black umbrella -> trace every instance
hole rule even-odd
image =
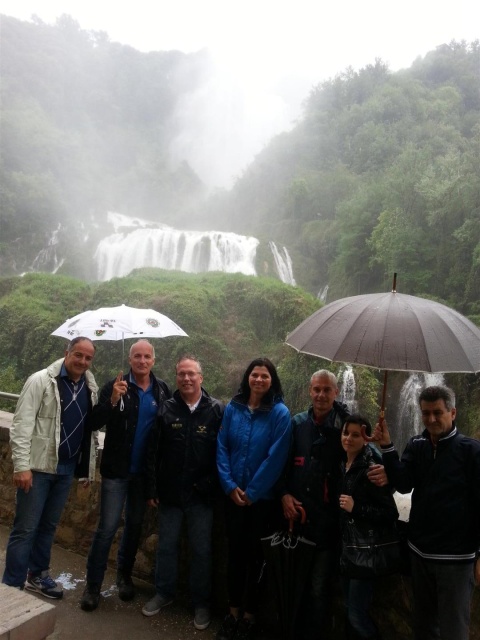
[[[294,533],[294,520],[290,518],[288,530],[277,532],[270,536],[262,539],[262,543],[267,569],[274,585],[281,631],[283,640],[294,640],[298,635],[296,631],[296,624],[297,614],[301,603],[311,566],[316,544]],[[304,523],[306,518],[305,511],[301,506],[297,508],[301,515],[300,524]]]
[[[395,273],[392,292],[388,293],[359,295],[340,299],[325,306],[307,318],[287,336],[286,343],[303,353],[318,356],[334,362],[365,365],[386,371],[382,403],[383,412],[386,387],[387,371],[450,372],[480,372],[480,329],[457,311],[434,301],[396,292],[396,277]]]

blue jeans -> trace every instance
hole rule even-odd
[[[125,505],[125,525],[117,557],[117,568],[129,576],[133,569],[141,535],[143,521],[146,508],[145,488],[145,478],[141,475],[133,475],[124,479],[116,479],[102,478],[101,491],[100,520],[89,553],[87,563],[87,582],[102,584],[112,543],[119,526],[123,510]]]
[[[5,569],[2,582],[11,586],[18,587],[24,585],[28,570],[34,575],[38,575],[43,571],[49,569],[52,546],[56,529],[65,505],[73,479],[76,461],[68,464],[59,464],[56,474],[32,471],[33,478],[32,485],[28,493],[18,488],[16,495],[16,511],[13,528],[8,541],[6,552]]]
[[[376,637],[377,632],[377,628],[369,614],[369,609],[371,605],[373,597],[373,581],[369,580],[365,580],[342,578],[342,588],[344,596],[344,603],[347,610],[347,615],[349,623],[361,638],[371,638]]]
[[[198,503],[183,508],[159,504],[159,515],[158,544],[156,558],[155,583],[157,593],[170,599],[175,596],[178,571],[178,548],[183,518],[185,515],[187,526],[190,554],[189,586],[193,607],[209,607],[211,594],[212,558],[212,539],[213,507],[202,503]]]
[[[412,586],[414,609],[414,640],[468,640],[469,636],[470,612],[471,600],[474,586],[473,563],[469,562],[464,564],[426,561],[411,551]]]

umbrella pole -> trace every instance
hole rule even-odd
[[[387,385],[388,371],[384,371],[384,378],[382,394],[381,406],[379,420],[380,425],[382,425],[385,415],[385,407],[386,395]]]

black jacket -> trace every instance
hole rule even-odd
[[[292,420],[293,429],[291,450],[284,478],[278,485],[280,496],[289,493],[301,502],[306,512],[307,520],[301,534],[317,543],[318,547],[322,549],[335,547],[338,543],[338,485],[340,478],[340,462],[344,453],[340,443],[341,428],[345,419],[349,413],[346,406],[336,401],[330,413],[321,425],[316,424],[313,417],[313,409],[295,415]]]
[[[480,442],[460,434],[455,425],[451,432],[439,440],[435,451],[427,430],[423,434],[410,439],[400,460],[393,444],[382,448],[385,467],[389,479],[400,493],[409,493],[413,488],[408,534],[409,544],[412,550],[423,558],[429,560],[449,562],[471,562],[480,548]]]
[[[100,468],[101,475],[107,478],[127,478],[129,471],[131,454],[139,412],[139,398],[136,386],[130,383],[130,372],[122,378],[128,383],[128,391],[123,397],[123,410],[121,410],[121,401],[113,408],[111,404],[111,396],[115,379],[106,383],[100,393],[99,403],[94,407],[91,420],[94,430],[106,425],[106,432]],[[167,384],[150,373],[150,377],[153,385],[153,394],[159,408],[172,394]]]
[[[398,511],[391,490],[389,486],[378,487],[367,478],[367,474],[370,464],[376,464],[371,448],[367,446],[355,459],[347,472],[344,460],[341,464],[341,480],[339,484],[338,495],[344,494],[352,496],[354,503],[353,510],[349,513],[344,510],[340,510],[340,521],[342,530],[345,525],[346,521],[352,518],[367,526],[380,527],[393,524],[398,518]]]
[[[216,463],[216,442],[225,406],[202,389],[202,396],[196,409],[192,413],[177,389],[174,393],[173,398],[164,403],[159,410],[156,423],[152,429],[147,454],[147,495],[149,499],[158,498],[161,503],[183,507],[200,501],[210,503],[214,501],[219,489],[219,484]]]

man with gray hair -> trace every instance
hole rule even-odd
[[[425,429],[422,434],[410,439],[400,460],[384,421],[376,426],[374,438],[381,445],[386,472],[398,492],[407,494],[413,490],[408,531],[408,542],[410,549],[414,614],[414,640],[469,640],[470,611],[474,582],[480,583],[480,442],[458,433],[455,421],[456,415],[454,394],[448,387],[430,386],[420,393],[419,402],[422,419]]]
[[[68,496],[74,475],[94,480],[95,466],[95,450],[92,431],[87,423],[93,407],[96,403],[98,388],[93,375],[89,371],[96,350],[91,340],[84,337],[76,337],[68,345],[64,357],[30,376],[22,389],[13,419],[10,441],[14,468],[13,483],[17,487],[15,520],[7,546],[3,583],[21,589],[26,588],[53,599],[62,599],[63,589],[49,576],[49,566],[54,535]]]
[[[299,617],[298,639],[311,640],[329,637],[332,621],[332,605],[334,590],[334,581],[338,559],[338,514],[337,483],[340,472],[340,462],[343,451],[341,444],[341,429],[349,413],[348,406],[335,400],[339,393],[337,378],[332,372],[324,369],[314,372],[310,379],[309,392],[312,404],[309,409],[294,416],[292,420],[292,443],[291,452],[284,479],[279,485],[284,515],[287,519],[299,517],[297,510],[300,506],[305,509],[307,520],[302,530],[302,535],[316,543],[315,555]]]
[[[102,388],[99,403],[92,414],[92,422],[96,429],[106,425],[106,432],[100,468],[102,477],[100,519],[87,560],[87,583],[80,603],[83,610],[91,611],[97,608],[100,600],[100,592],[113,539],[120,523],[122,512],[125,505],[125,525],[117,557],[117,583],[120,598],[126,602],[134,597],[132,573],[141,534],[141,529],[146,508],[145,489],[145,457],[150,430],[155,421],[158,410],[171,395],[170,389],[164,381],[154,376],[151,370],[155,362],[154,348],[149,341],[142,339],[133,344],[129,353],[130,372],[124,376],[122,371]]]

